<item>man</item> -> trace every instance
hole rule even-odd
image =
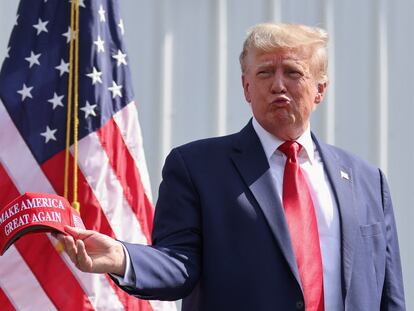
[[[113,274],[118,283],[129,293],[145,299],[173,300],[183,298],[183,310],[305,310],[310,311],[405,310],[405,306],[397,235],[389,191],[384,175],[376,168],[340,149],[324,144],[311,134],[309,121],[311,114],[323,98],[327,85],[327,35],[323,30],[299,25],[263,24],[253,27],[249,32],[240,57],[244,94],[252,109],[253,119],[237,134],[198,141],[173,149],[165,163],[154,220],[153,246],[134,245],[115,241],[110,238],[92,231],[67,228],[68,236],[59,236],[72,260],[83,271]]]

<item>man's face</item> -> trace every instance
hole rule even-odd
[[[253,115],[263,128],[277,137],[282,140],[292,140],[297,138],[305,131],[308,126],[311,113],[322,100],[324,92],[326,87],[326,83],[318,83],[310,66],[309,57],[305,51],[300,49],[279,49],[269,52],[252,49],[247,52],[245,72],[242,76],[243,87],[246,100],[251,104]]]

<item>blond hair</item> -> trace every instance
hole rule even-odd
[[[328,35],[324,29],[295,24],[279,24],[265,23],[253,26],[248,30],[239,59],[242,72],[246,73],[246,57],[251,49],[256,49],[264,51],[271,51],[277,49],[297,49],[302,48],[309,49],[310,55],[310,62],[316,78],[321,82],[327,82],[327,67],[328,63],[327,54],[327,49]]]

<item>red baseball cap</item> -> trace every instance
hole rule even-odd
[[[73,208],[65,198],[57,195],[45,193],[24,193],[0,209],[0,255],[3,255],[6,250],[18,239],[23,235],[28,233],[49,232],[57,231],[66,234],[64,230],[65,225],[82,228],[85,228],[79,213]]]

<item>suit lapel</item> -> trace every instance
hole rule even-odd
[[[301,284],[297,266],[282,205],[278,197],[277,190],[272,179],[268,162],[260,141],[252,126],[251,121],[247,126],[240,132],[235,143],[235,151],[231,157],[238,171],[258,203],[273,234],[290,268],[298,283]],[[314,141],[320,153],[328,179],[331,183],[332,189],[339,211],[341,226],[343,291],[344,300],[349,289],[351,279],[356,237],[359,229],[357,218],[353,187],[353,173],[350,167],[346,165],[332,147],[319,142],[316,137],[312,135]]]
[[[333,193],[339,210],[341,225],[341,236],[342,262],[343,288],[344,300],[349,289],[352,272],[352,268],[355,249],[355,243],[358,231],[359,231],[356,210],[356,206],[354,201],[353,182],[353,173],[351,169],[345,165],[333,148],[320,142],[313,136],[314,141],[320,153],[324,165],[325,171],[331,184]]]
[[[276,188],[273,182],[268,161],[259,139],[250,122],[239,134],[235,146],[235,151],[231,156],[234,163],[242,178],[248,187],[258,203],[273,234],[290,268],[298,283],[301,284],[295,257],[292,246],[283,208],[279,199]]]

